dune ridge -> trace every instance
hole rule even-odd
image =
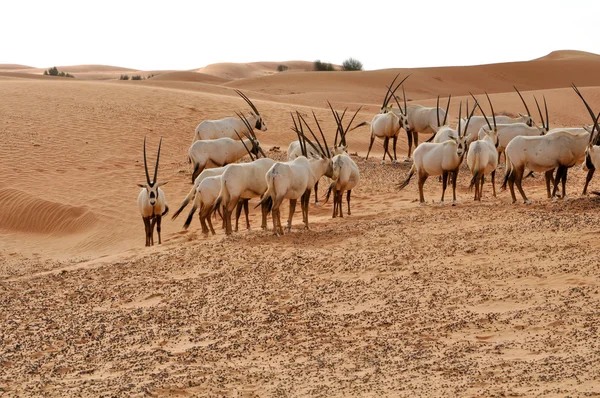
[[[97,218],[89,208],[72,206],[45,200],[15,189],[0,189],[0,202],[2,206],[0,213],[0,230],[7,231],[22,232],[40,234],[62,235],[79,233],[87,230],[96,224]]]

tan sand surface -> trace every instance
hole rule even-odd
[[[419,206],[416,180],[401,192],[395,185],[406,178],[411,163],[381,164],[381,140],[365,161],[370,136],[366,127],[348,133],[349,151],[360,167],[361,181],[352,193],[352,215],[331,219],[332,204],[310,205],[311,230],[303,230],[298,208],[292,232],[278,238],[260,228],[260,212],[251,199],[251,231],[242,230],[227,238],[219,227],[215,236],[202,236],[196,218],[188,231],[182,230],[183,218],[163,220],[163,245],[145,249],[143,224],[137,208],[138,183],[144,183],[142,143],[147,136],[149,163],[154,164],[159,137],[163,137],[159,174],[172,212],[178,207],[191,185],[187,153],[197,124],[204,119],[218,119],[249,108],[233,89],[241,89],[255,102],[269,129],[256,135],[270,156],[282,160],[293,136],[289,111],[315,112],[331,141],[335,127],[325,99],[338,109],[363,107],[356,121],[370,120],[380,107],[386,86],[397,73],[413,73],[405,85],[410,101],[434,106],[435,96],[453,94],[450,121],[457,121],[458,101],[489,91],[497,112],[512,114],[525,111],[511,85],[518,85],[534,110],[533,94],[547,98],[552,126],[579,126],[590,121],[584,107],[569,85],[575,81],[594,109],[600,109],[600,56],[563,50],[529,62],[447,68],[397,69],[361,72],[300,72],[311,63],[298,61],[288,72],[272,73],[280,63],[218,64],[193,71],[171,71],[144,81],[97,80],[132,70],[86,66],[63,69],[98,74],[94,79],[64,79],[40,76],[21,65],[0,65],[0,337],[0,395],[15,396],[315,396],[327,397],[424,396],[600,396],[599,283],[599,198],[579,196],[586,174],[578,165],[569,171],[568,201],[548,201],[542,174],[524,181],[533,205],[512,204],[506,190],[493,199],[487,182],[482,203],[474,203],[468,189],[469,173],[464,164],[458,177],[459,206],[440,206],[441,184],[432,176],[424,187],[428,206]],[[403,160],[407,152],[406,135],[401,131],[397,156]],[[600,182],[592,179],[591,190],[600,190]],[[326,193],[323,179],[319,195]]]

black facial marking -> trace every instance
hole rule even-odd
[[[589,170],[594,170],[595,168],[591,160],[591,158],[588,151],[588,153],[586,153],[586,159],[585,157],[586,166],[588,169]]]
[[[262,128],[261,119],[258,119],[256,123],[255,128],[259,130]]]

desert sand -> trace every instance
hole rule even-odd
[[[76,76],[72,79],[43,76],[43,68],[0,64],[0,354],[0,396],[317,396],[324,397],[427,396],[600,396],[599,283],[599,198],[580,196],[586,174],[578,165],[570,170],[567,188],[570,200],[547,200],[542,174],[525,180],[524,187],[534,204],[511,204],[508,191],[499,191],[495,199],[487,182],[482,203],[475,203],[467,185],[471,175],[464,164],[458,178],[459,206],[440,206],[441,185],[435,176],[426,181],[426,206],[419,206],[416,179],[402,192],[395,187],[409,174],[410,162],[380,165],[382,146],[379,140],[367,161],[368,127],[348,134],[349,152],[360,167],[361,181],[352,194],[352,215],[331,219],[332,203],[310,206],[311,230],[303,230],[298,208],[292,232],[278,238],[260,228],[260,211],[251,199],[251,228],[226,237],[219,227],[215,236],[203,236],[196,217],[188,231],[182,230],[183,218],[163,220],[163,245],[144,248],[144,229],[137,207],[138,183],[144,183],[142,143],[147,136],[149,163],[153,165],[160,136],[163,140],[158,176],[172,211],[178,207],[191,185],[187,154],[197,123],[249,110],[233,89],[245,91],[262,113],[269,131],[256,133],[267,154],[281,161],[293,136],[289,111],[315,112],[331,141],[335,124],[326,104],[353,112],[362,105],[357,121],[370,120],[379,109],[388,84],[397,73],[412,74],[405,85],[409,101],[434,106],[437,95],[452,95],[451,124],[457,121],[459,100],[489,92],[497,112],[514,115],[525,110],[512,87],[517,85],[534,111],[533,95],[547,97],[551,127],[580,126],[590,119],[570,85],[576,83],[595,110],[600,109],[600,55],[560,50],[540,59],[506,64],[355,72],[310,72],[310,62],[290,61],[288,71],[277,73],[277,63],[216,64],[190,71],[145,71],[100,65],[57,67]],[[156,76],[142,81],[117,81],[123,73]],[[401,131],[397,156],[404,161],[407,150],[405,131]],[[600,181],[593,179],[590,190],[600,190]]]

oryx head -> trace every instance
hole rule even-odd
[[[243,131],[243,135],[251,142],[251,146],[252,147],[248,148],[242,137],[237,130],[233,129],[247,151],[250,157],[253,161],[259,157],[259,153],[266,158],[266,155],[262,149],[258,140],[255,135],[250,123],[240,112],[236,112],[236,114],[244,124],[246,127],[246,131]]]
[[[235,89],[236,93],[242,97],[251,108],[252,112],[248,118],[248,119],[252,119],[251,124],[252,128],[255,128],[262,131],[267,131],[267,127],[259,112],[255,106],[246,95],[241,92],[242,91]]]
[[[390,86],[386,86],[387,90],[384,100],[380,109],[380,113],[384,114],[389,113],[393,113],[399,118],[399,122],[400,126],[408,130],[410,129],[407,116],[406,97],[404,90],[403,83],[410,75],[408,75],[399,83],[392,89],[397,78],[398,78],[399,74],[397,74],[393,80]],[[395,93],[400,86],[402,85],[404,105],[404,109],[400,104]],[[390,105],[389,102],[393,97],[399,109],[399,112],[393,112],[393,104]]]
[[[146,136],[144,139],[143,155],[144,153],[144,164],[146,179],[147,180],[146,184],[137,184],[140,188],[146,189],[148,195],[148,199],[151,206],[155,206],[158,199],[158,190],[160,186],[167,184],[167,182],[163,182],[157,183],[157,173],[158,169],[162,137],[160,138],[153,179],[151,180],[149,176],[147,164],[146,149]]]
[[[588,143],[586,150],[586,154],[585,161],[583,165],[584,170],[588,169],[591,170],[595,169],[595,165],[600,163],[596,162],[600,156],[600,147],[597,146],[600,145],[600,126],[598,125],[598,121],[600,117],[600,112],[596,117],[593,111],[576,86],[573,83],[572,87],[584,103],[587,109],[592,120],[593,124]]]
[[[517,86],[513,86],[520,98],[522,102],[525,107],[527,113],[523,114],[519,113],[519,116],[522,122],[527,124],[530,127],[532,127],[534,122],[531,116],[531,112],[530,112],[526,103],[524,99],[519,91],[516,87]]]
[[[337,127],[335,136],[333,149],[332,156],[345,153],[348,147],[346,139],[346,136],[350,128],[350,126],[353,121],[362,107],[360,106],[350,120],[346,128],[343,127],[342,122],[343,119],[347,110],[347,107],[340,116],[338,112],[333,108],[329,101],[327,101],[328,104],[336,122]]]
[[[459,105],[459,112],[458,125],[457,129],[458,135],[456,138],[451,138],[456,141],[457,147],[457,155],[462,158],[463,155],[467,152],[468,148],[468,142],[467,137],[465,133],[467,129],[474,112],[478,105],[477,100],[467,119],[466,124],[464,129],[461,128],[461,124],[462,122],[461,118],[462,112],[462,100]]]

